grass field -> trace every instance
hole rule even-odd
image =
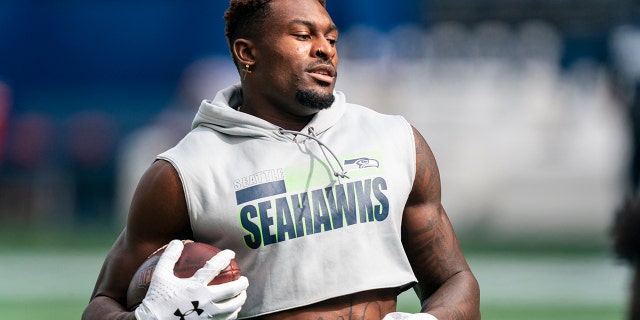
[[[569,320],[576,319],[625,320],[625,304],[629,274],[627,266],[616,263],[600,245],[532,247],[511,241],[509,246],[485,245],[474,242],[464,246],[469,262],[481,285],[483,319],[510,320],[548,319]],[[19,319],[45,319],[54,320],[79,319],[90,294],[102,261],[116,233],[112,231],[102,232],[78,232],[74,230],[49,231],[0,228],[0,320]],[[411,312],[416,311],[419,306],[413,292],[409,291],[400,296],[399,309]]]

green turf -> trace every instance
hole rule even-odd
[[[621,306],[607,305],[600,306],[596,305],[528,305],[524,306],[512,305],[490,305],[481,306],[482,316],[483,319],[497,320],[539,320],[541,319],[550,320],[621,320],[625,319],[625,311]]]
[[[120,228],[107,225],[102,227],[60,226],[49,227],[41,225],[34,226],[32,225],[27,226],[20,224],[4,224],[0,226],[0,249],[8,249],[13,251],[26,250],[60,249],[82,251],[92,251],[97,248],[100,249],[109,248],[121,232]]]
[[[78,292],[70,296],[37,295],[32,299],[15,299],[16,281],[9,281],[13,285],[6,287],[7,281],[13,278],[0,279],[0,290],[12,290],[4,295],[5,299],[0,298],[0,319],[43,319],[56,320],[79,319],[85,306],[103,257],[120,231],[118,228],[89,229],[77,227],[55,228],[31,228],[3,225],[0,229],[0,264],[21,266],[14,262],[2,262],[2,258],[9,259],[17,255],[11,253],[21,252],[19,256],[22,260],[24,252],[33,252],[36,256],[40,252],[46,252],[48,256],[60,252],[73,259],[87,264],[78,275],[71,277],[66,273],[56,269],[52,271],[59,277],[70,277],[76,284]],[[622,302],[611,303],[611,298],[605,303],[597,304],[581,301],[570,304],[564,304],[560,301],[517,303],[501,303],[488,299],[481,306],[483,319],[496,320],[556,320],[597,320],[625,320],[625,308]],[[509,257],[515,261],[526,260],[535,257],[569,257],[594,256],[610,259],[602,236],[595,240],[578,239],[573,241],[531,241],[527,239],[505,241],[488,238],[463,238],[461,242],[466,253],[478,256],[495,255]],[[415,312],[420,308],[414,295],[411,299],[400,299],[398,306],[400,311]],[[20,273],[31,269],[9,271],[4,277],[19,277]],[[56,268],[60,268],[60,262],[47,262]]]
[[[38,319],[59,320],[80,319],[83,310],[87,302],[86,300],[76,300],[56,299],[44,300],[40,299],[36,301],[30,301],[8,302],[0,301],[0,309],[2,312],[0,319]]]

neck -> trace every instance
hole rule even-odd
[[[272,103],[264,99],[253,99],[251,95],[247,95],[245,90],[243,97],[243,101],[237,109],[239,111],[255,116],[271,123],[281,128],[295,131],[299,131],[308,124],[318,111],[316,110],[309,110],[305,107],[297,104],[291,105],[287,104],[283,101],[277,101]],[[307,111],[309,114],[299,114],[300,111]]]
[[[255,116],[271,123],[281,128],[289,130],[298,131],[302,130],[311,120],[316,114],[305,116],[297,116],[283,111],[275,112],[265,112],[260,108],[252,108],[248,106],[243,105],[239,111],[247,113]]]

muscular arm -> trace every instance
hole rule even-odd
[[[441,193],[440,178],[435,159],[427,143],[418,131],[414,129],[416,145],[417,170],[415,182],[404,211],[402,233],[402,240],[414,271],[419,283],[416,291],[422,303],[422,311],[432,314],[441,320],[448,319],[480,319],[479,302],[479,286],[476,279],[469,268],[459,246],[456,236],[444,209],[441,203]]]
[[[142,177],[133,197],[128,219],[127,226],[115,242],[105,260],[100,273],[90,302],[83,314],[82,319],[135,319],[133,313],[127,312],[122,305],[125,304],[128,285],[132,276],[142,262],[155,250],[173,239],[191,239],[192,235],[186,205],[185,198],[180,180],[174,168],[167,162],[160,160],[154,163]]]

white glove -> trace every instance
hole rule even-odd
[[[413,314],[401,312],[393,312],[388,314],[381,320],[439,320],[434,316],[432,315],[427,313],[423,313]]]
[[[174,267],[181,254],[184,246],[180,240],[173,240],[167,247],[156,265],[148,291],[142,302],[135,311],[135,315],[138,320],[193,319],[236,319],[239,312],[246,299],[246,290],[248,286],[248,279],[243,276],[234,281],[217,285],[207,285],[210,281],[229,265],[231,259],[235,258],[235,253],[230,250],[223,250],[212,258],[190,278],[179,278],[174,275]]]

